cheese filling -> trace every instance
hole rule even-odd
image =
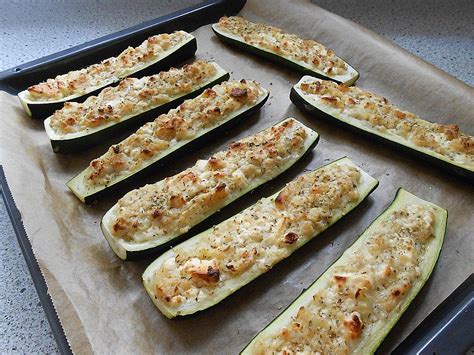
[[[401,110],[389,103],[387,99],[361,89],[357,87],[348,87],[343,84],[339,85],[335,83],[314,78],[314,82],[306,82],[299,84],[299,88],[305,93],[315,98],[323,105],[337,110],[351,118],[358,120],[380,132],[390,133],[417,146],[427,149],[442,155],[456,162],[467,165],[470,169],[474,169],[474,137],[460,132],[458,125],[446,125],[425,121],[415,114]]]
[[[31,86],[27,90],[27,99],[34,101],[50,101],[59,100],[73,95],[86,94],[90,88],[98,88],[112,82],[117,81],[127,76],[131,73],[138,71],[144,68],[152,62],[157,61],[163,53],[170,50],[174,47],[178,47],[193,37],[189,34],[183,31],[179,31],[169,34],[161,34],[150,37],[136,48],[129,47],[117,56],[106,59],[101,62],[79,70],[71,71],[66,74],[60,75],[41,83]]]
[[[316,68],[320,71],[325,73],[329,76],[340,75],[347,73],[347,64],[332,51],[316,41],[308,39],[302,39],[296,35],[286,33],[280,29],[269,25],[253,23],[240,17],[222,17],[218,23],[218,27],[223,30],[239,37],[245,42],[253,46],[270,51],[278,55],[286,57],[296,61],[303,62],[310,67]]]
[[[361,246],[349,254],[349,258],[342,264],[334,268],[324,286],[314,294],[310,302],[300,307],[294,316],[271,333],[256,342],[251,351],[256,354],[277,353],[290,354],[303,353],[326,354],[350,354],[364,337],[370,336],[370,330],[379,322],[383,322],[391,313],[395,312],[410,290],[413,284],[420,276],[420,266],[427,246],[434,238],[434,213],[430,206],[418,204],[405,205],[393,212],[372,232]]]
[[[140,169],[160,153],[181,141],[190,141],[203,130],[215,127],[225,120],[233,113],[245,107],[252,107],[264,93],[258,82],[242,80],[225,82],[206,90],[196,98],[185,101],[177,109],[173,109],[141,127],[138,131],[119,143],[110,147],[105,154],[91,162],[84,177],[84,183],[90,185],[106,185],[114,179]]]
[[[230,144],[227,150],[218,152],[207,160],[200,160],[193,166],[176,175],[164,179],[158,182],[127,193],[112,209],[113,216],[108,227],[113,237],[132,243],[137,243],[180,235],[223,206],[237,194],[262,180],[268,180],[276,176],[288,162],[297,160],[306,150],[305,144],[309,138],[306,126],[293,119],[288,119],[282,123],[251,136]]]
[[[162,262],[154,272],[150,284],[156,298],[169,307],[178,309],[192,306],[197,303],[208,300],[225,287],[231,289],[236,287],[236,279],[252,279],[251,275],[260,274],[267,271],[341,216],[346,206],[359,200],[358,186],[361,180],[361,174],[357,167],[341,163],[321,168],[303,175],[286,185],[275,198],[264,198],[242,212],[214,227],[208,232],[201,234],[195,243],[186,242],[174,248],[172,256]]]
[[[106,88],[100,92],[98,96],[88,97],[83,103],[71,102],[66,102],[62,109],[55,111],[50,120],[50,127],[58,134],[69,134],[84,131],[114,122],[118,122],[124,117],[131,117],[152,109],[160,105],[170,102],[178,96],[182,96],[195,90],[202,84],[208,81],[216,75],[217,71],[214,63],[202,61],[197,61],[179,69],[173,68],[155,75],[139,79],[135,78],[127,78],[121,81],[118,86]]]

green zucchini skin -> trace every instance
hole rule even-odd
[[[156,258],[156,257],[172,247],[186,240],[195,235],[197,231],[201,229],[201,225],[203,225],[213,218],[214,215],[212,215],[207,218],[191,228],[189,231],[169,241],[155,247],[143,250],[137,251],[132,251],[126,250],[126,256],[125,261],[137,261],[152,257]],[[301,157],[285,170],[280,173],[279,175],[283,174],[294,166],[299,161],[300,161],[306,156],[315,148],[319,141],[320,137],[319,134],[312,144],[311,144],[307,150]],[[239,200],[243,198],[246,195],[257,189],[263,185],[259,185],[259,186],[233,201],[229,204],[221,208],[221,210],[232,204],[237,204]],[[105,228],[101,219],[101,230],[105,236]],[[232,122],[233,120],[229,121]]]
[[[222,34],[215,30],[213,26],[211,27],[216,36],[224,42],[231,45],[244,50],[252,54],[266,59],[278,64],[280,64],[289,68],[304,75],[309,75],[317,77],[321,79],[333,81],[339,83],[343,83],[342,82],[330,77],[321,74],[317,72],[313,71],[290,60],[273,53],[261,50],[255,47],[244,42],[233,39],[226,36]],[[359,73],[357,73],[357,76],[352,79],[347,85],[351,85],[355,83],[359,77]]]
[[[342,127],[347,128],[357,133],[381,143],[388,145],[403,152],[418,158],[422,158],[423,160],[440,168],[449,173],[454,174],[474,183],[474,171],[469,170],[434,157],[411,148],[400,142],[393,141],[372,133],[371,133],[340,120],[322,111],[316,107],[310,104],[300,96],[298,92],[293,87],[290,92],[290,99],[294,105],[298,107],[300,110],[305,111],[313,115],[330,121]]]
[[[147,111],[104,129],[96,132],[72,139],[58,140],[50,140],[53,151],[59,154],[72,153],[76,153],[102,143],[106,140],[111,138],[130,128],[138,127],[162,114],[167,112],[171,109],[176,107],[186,100],[196,97],[206,89],[229,79],[230,75],[231,74],[227,73],[206,85],[196,90],[176,99],[155,108],[151,110]]]
[[[214,303],[203,308],[196,309],[191,312],[181,313],[168,313],[161,310],[159,306],[155,304],[166,317],[171,319],[176,317],[185,318],[185,319],[195,317],[197,313],[205,311],[223,301],[239,290],[239,289],[249,287],[252,282],[270,270],[268,270],[249,279],[248,278],[246,283],[244,284],[237,285],[228,293],[222,298],[219,297]],[[368,197],[379,185],[379,181],[375,179],[359,168],[370,180],[369,187],[365,184],[362,196],[359,201],[341,215],[323,230],[316,234],[314,237],[307,241],[308,243],[314,238],[322,234],[348,215],[365,201]],[[153,296],[149,291],[146,284],[146,276],[149,271],[153,269],[153,265],[161,256],[160,256],[151,264],[148,267],[144,272],[142,276],[143,283],[145,288],[149,294],[150,297],[153,301]],[[332,162],[323,165],[312,171],[316,171],[330,165],[335,164],[344,160],[347,160],[347,157],[343,157]],[[213,229],[212,227],[207,230],[202,232],[198,235],[195,235],[193,238],[199,237],[200,234],[206,233]],[[301,247],[293,251],[286,259],[295,253],[304,246],[304,243]],[[279,191],[270,196],[265,197],[267,198],[276,197]],[[282,262],[284,260],[280,260],[277,264]],[[273,265],[274,268],[277,265]],[[218,297],[218,294],[214,295]]]
[[[275,322],[290,308],[297,303],[299,299],[307,293],[312,292],[312,288],[326,273],[330,271],[331,267],[337,263],[346,253],[350,251],[354,244],[368,232],[372,226],[376,224],[381,216],[395,206],[401,194],[406,191],[399,187],[392,201],[384,210],[354,241],[344,252],[339,258],[335,261],[314,281],[307,287],[303,289],[299,296],[294,300],[285,308],[282,311],[275,319],[268,324],[250,340],[246,347],[239,353],[242,355],[251,354],[251,349],[249,349],[252,343],[262,332],[268,328]],[[438,206],[444,213],[446,217],[442,226],[443,232],[438,247],[435,261],[432,265],[425,280],[422,280],[421,286],[408,303],[399,313],[388,332],[381,337],[380,338],[369,353],[373,354],[387,336],[392,328],[398,321],[408,307],[411,302],[420,291],[425,284],[434,269],[435,266],[440,254],[444,241],[447,224],[447,219],[448,215],[448,211]]]
[[[262,107],[268,99],[269,92],[262,101],[244,112],[212,130],[188,143],[187,144],[136,173],[96,193],[84,197],[84,203],[89,204],[104,197],[109,194],[123,189],[129,191],[137,187],[137,183],[142,179],[149,175],[154,173],[165,164],[184,155],[188,152],[198,149],[203,143],[213,141],[211,140],[240,122],[244,119],[252,115]],[[138,254],[137,258],[141,258]],[[142,252],[136,252],[139,254]]]
[[[195,38],[193,39],[178,49],[174,52],[155,63],[136,72],[130,74],[129,76],[139,77],[156,73],[160,71],[169,69],[172,66],[194,56],[194,55],[197,50],[197,42]],[[61,109],[66,101],[65,99],[61,101],[58,101],[46,103],[29,103],[25,102],[23,103],[31,113],[30,116],[35,119],[45,119],[53,114],[57,110]],[[79,102],[80,103],[85,101],[90,96],[94,96],[107,87],[116,85],[119,81],[125,79],[124,78],[99,88],[96,90],[73,99],[67,101]]]

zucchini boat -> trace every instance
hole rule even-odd
[[[288,184],[279,192],[258,202],[235,216],[188,240],[168,251],[153,262],[145,271],[142,278],[146,290],[158,309],[168,318],[192,314],[211,307],[270,269],[348,213],[363,201],[378,185],[377,181],[359,168],[347,158],[342,158],[330,164],[303,175]]]
[[[213,32],[223,41],[254,54],[286,66],[301,73],[313,75],[349,85],[353,84],[359,78],[359,73],[331,50],[316,41],[301,38],[293,34],[289,34],[278,28],[263,24],[257,24],[239,17],[222,17],[218,23],[212,25]]]
[[[474,137],[460,132],[459,127],[455,125],[444,125],[426,121],[414,114],[400,109],[390,104],[387,99],[361,89],[357,87],[348,87],[308,76],[304,76],[291,90],[290,99],[298,107],[316,115],[333,120],[341,124],[380,141],[389,143],[394,146],[424,159],[447,170],[474,181]]]
[[[29,116],[43,119],[49,116],[62,107],[65,102],[69,101],[82,102],[89,96],[98,94],[102,89],[118,82],[122,79],[133,74],[137,77],[167,69],[172,65],[193,56],[197,49],[196,39],[189,33],[182,31],[177,31],[170,34],[161,34],[150,37],[139,46],[134,48],[129,47],[116,57],[112,57],[82,69],[71,71],[35,85],[31,86],[17,95],[24,109]]]
[[[154,184],[150,184],[130,192],[117,202],[103,217],[101,227],[104,235],[117,256],[125,260],[136,259],[161,252],[194,232],[190,229],[243,195],[277,176],[288,169],[316,144],[319,137],[317,133],[293,118],[288,118],[278,124],[246,138],[229,144],[228,149],[216,153],[207,160],[198,160],[194,166]]]
[[[342,255],[337,261],[333,264],[283,312],[253,339],[241,354],[285,353],[372,354],[390,331],[428,279],[436,263],[443,243],[447,220],[447,210],[419,198],[400,188],[393,202]]]
[[[100,143],[127,127],[140,125],[178,105],[186,99],[194,97],[206,89],[229,78],[229,73],[213,62],[197,61],[178,69],[172,68],[167,71],[152,76],[139,79],[133,78],[126,78],[118,86],[104,89],[99,95],[90,97],[84,103],[67,102],[62,109],[57,111],[43,122],[54,152],[59,153],[67,153],[76,152]]]
[[[258,110],[267,100],[269,92],[254,81],[241,80],[225,82],[206,90],[195,98],[186,101],[176,109],[173,109],[141,127],[138,131],[119,143],[110,147],[106,153],[91,162],[87,168],[67,183],[70,190],[83,202],[92,202],[112,189],[129,182],[133,178],[144,175],[153,168],[174,153],[190,143],[198,143],[199,138],[227,127],[227,123],[234,123]]]

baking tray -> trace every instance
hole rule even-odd
[[[11,94],[16,94],[31,85],[62,73],[98,62],[100,60],[116,55],[129,46],[137,46],[151,35],[164,32],[171,32],[179,29],[188,31],[192,31],[204,25],[215,22],[224,14],[233,15],[239,12],[245,4],[247,0],[210,0],[157,18],[143,23],[99,38],[65,50],[22,64],[0,72],[0,89]],[[41,303],[44,310],[60,352],[64,354],[72,354],[70,347],[53,304],[45,281],[24,228],[21,215],[16,206],[5,177],[3,168],[0,164],[0,192],[3,197],[15,233],[22,252],[31,275]]]
[[[39,81],[55,75],[78,67],[87,65],[117,53],[129,45],[137,45],[153,33],[168,32],[178,29],[191,31],[201,26],[215,21],[224,14],[235,14],[243,7],[245,1],[222,0],[220,1],[207,1],[195,6],[187,8],[142,24],[95,40],[43,58],[0,72],[0,89],[14,94]],[[44,309],[61,353],[72,353],[53,305],[44,279],[32,250],[31,245],[24,229],[21,216],[15,205],[4,175],[0,165],[0,175],[1,191],[16,234]]]
[[[31,275],[42,306],[61,354],[72,354],[71,350],[48,291],[46,283],[34,254],[23,224],[21,215],[17,208],[6,180],[3,168],[0,164],[0,193],[3,198],[7,212],[9,216],[20,247]]]
[[[16,94],[31,85],[71,70],[81,68],[98,62],[111,56],[115,56],[129,46],[137,46],[153,34],[178,30],[192,31],[206,24],[215,22],[224,14],[235,15],[245,6],[246,0],[209,0],[201,3],[157,18],[123,30],[110,34],[68,49],[22,64],[0,72],[0,89],[11,94]]]
[[[392,355],[417,354],[423,355],[440,354],[474,354],[474,274],[471,274],[462,284],[431,313],[424,319],[422,323],[393,351]]]

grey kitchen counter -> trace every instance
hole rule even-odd
[[[0,23],[1,32],[0,49],[0,70],[8,68],[119,30],[199,2],[189,0],[177,2],[172,1],[148,0],[131,1],[125,0],[107,1],[78,0],[73,2],[52,0],[32,1],[11,1],[1,0]],[[472,22],[474,15],[474,2],[470,0],[434,0],[430,1],[416,0],[379,1],[349,0],[335,2],[331,0],[314,0],[315,3],[346,18],[350,19],[378,33],[470,85],[474,87],[474,26]],[[2,242],[0,249],[0,353],[58,353],[56,345],[15,236],[4,204],[0,197],[0,234]]]

